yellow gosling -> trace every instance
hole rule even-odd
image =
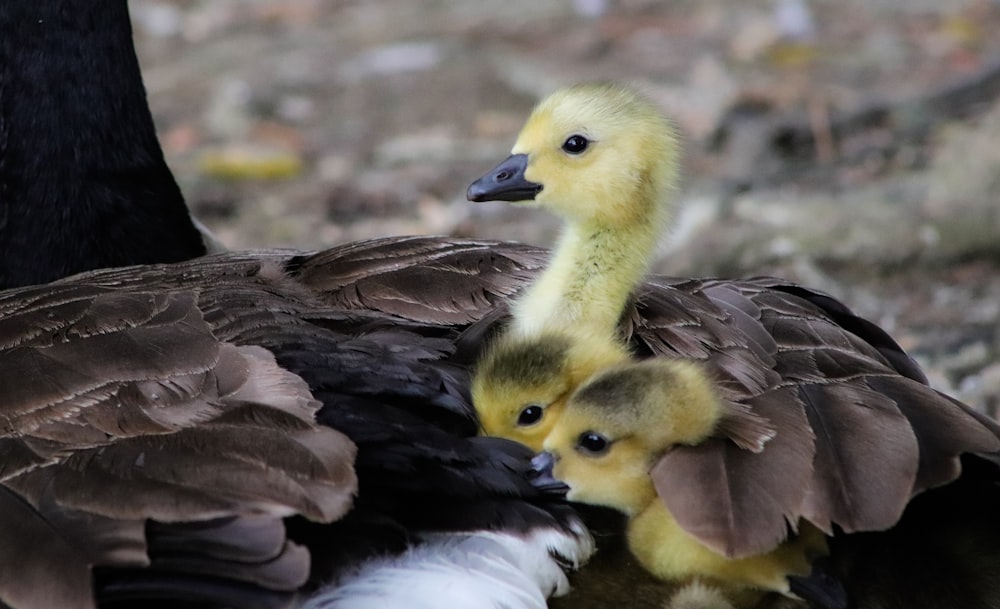
[[[675,444],[697,445],[719,432],[720,428],[742,428],[743,437],[757,436],[760,446],[773,434],[764,421],[720,399],[699,365],[688,361],[660,358],[615,366],[595,376],[572,395],[543,445],[552,463],[552,474],[569,486],[568,500],[615,508],[629,516],[627,536],[630,549],[642,565],[660,579],[679,581],[706,578],[728,587],[756,589],[790,594],[787,575],[808,575],[812,559],[826,553],[825,539],[819,531],[804,523],[798,535],[768,553],[732,560],[707,548],[680,527],[657,494],[649,474],[650,467]]]
[[[669,121],[655,105],[633,89],[611,84],[585,84],[559,90],[542,101],[533,111],[514,144],[511,156],[470,186],[467,198],[475,201],[498,200],[521,202],[547,209],[567,222],[547,270],[514,302],[512,332],[530,337],[547,328],[571,329],[581,322],[592,330],[607,329],[611,338],[630,293],[645,273],[659,239],[671,217],[680,152],[676,134]]]

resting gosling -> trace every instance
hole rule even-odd
[[[659,579],[683,581],[706,577],[735,591],[748,588],[791,594],[788,575],[808,576],[812,559],[826,553],[825,536],[817,529],[804,523],[797,536],[766,553],[731,560],[712,550],[681,528],[658,495],[648,471],[666,451],[677,445],[694,446],[715,435],[745,442],[752,437],[761,447],[774,432],[761,418],[718,397],[712,382],[697,363],[678,359],[659,358],[612,367],[591,379],[574,394],[544,442],[545,451],[536,458],[536,466],[569,486],[568,500],[618,509],[628,516],[627,538],[629,547],[641,564]]]
[[[535,108],[517,139],[509,157],[469,187],[467,195],[472,201],[501,200],[522,202],[551,210],[567,222],[548,268],[512,305],[513,320],[508,330],[481,361],[473,382],[473,396],[485,433],[519,440],[537,450],[566,398],[576,386],[603,368],[630,359],[616,327],[630,294],[643,277],[672,211],[679,153],[677,135],[667,119],[654,104],[634,90],[617,85],[591,84],[568,87],[551,94]],[[538,361],[548,361],[549,376],[535,369]]]

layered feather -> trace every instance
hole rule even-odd
[[[802,517],[826,531],[877,531],[892,527],[914,495],[958,479],[962,454],[990,454],[1000,450],[1000,428],[996,423],[928,387],[918,367],[883,331],[858,317],[829,296],[775,280],[766,278],[736,282],[678,280],[675,284],[653,279],[660,290],[675,293],[668,303],[647,284],[631,321],[633,342],[646,354],[700,358],[715,375],[722,395],[769,420],[778,433],[757,455],[726,440],[670,450],[651,472],[660,495],[683,527],[714,549],[729,556],[748,556],[776,546]],[[692,338],[676,340],[682,332]]]
[[[89,273],[52,284],[0,293],[0,381],[5,385],[0,446],[5,456],[1,481],[9,518],[40,549],[27,560],[13,561],[26,536],[0,536],[0,552],[9,556],[0,598],[15,607],[86,607],[155,599],[267,607],[288,603],[289,595],[382,552],[403,550],[413,542],[412,532],[502,530],[513,536],[547,530],[573,541],[583,558],[590,539],[571,510],[529,484],[530,452],[511,441],[474,437],[477,427],[468,396],[466,368],[452,359],[462,326],[412,319],[396,324],[380,310],[359,304],[353,308],[301,281],[302,273],[364,265],[365,249],[352,246],[313,258],[266,252],[220,255],[175,265],[143,266]],[[417,251],[432,252],[427,267],[444,257],[441,284],[471,294],[498,294],[518,283],[493,267],[472,273],[489,244],[422,239]],[[492,295],[469,309],[476,318],[490,311]],[[536,256],[533,250],[513,247],[510,259]],[[377,282],[381,266],[361,277]],[[60,564],[59,576],[45,569]],[[374,285],[391,285],[393,275]],[[434,302],[418,304],[433,312]]]

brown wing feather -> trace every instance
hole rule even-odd
[[[144,566],[148,564],[142,522],[106,519],[47,507],[33,507],[8,489],[0,487],[0,520],[5,524],[0,547],[0,561],[6,567],[0,571],[0,588],[4,604],[14,607],[76,607],[87,609],[95,607],[91,590],[91,565],[106,560],[125,566]]]
[[[1000,452],[1000,425],[995,421],[961,403],[930,388],[901,377],[884,376],[865,379],[872,390],[891,397],[896,401],[917,439],[920,450],[917,474],[911,493],[915,494],[946,484],[956,479],[961,473],[961,455],[966,454],[995,454]]]
[[[896,522],[910,498],[916,476],[920,449],[915,434],[894,400],[887,396],[852,384],[840,383],[827,385],[804,385],[799,388],[799,395],[806,408],[815,437],[816,451],[813,476],[800,514],[828,533],[833,533],[833,522],[847,530],[882,530]]]
[[[778,433],[757,453],[742,449],[726,439],[711,439],[697,446],[677,446],[666,453],[650,472],[657,492],[683,528],[711,548],[727,556],[738,557],[765,551],[786,538],[790,523],[795,524],[813,469],[814,446],[803,408],[798,403],[793,389],[783,388],[757,397],[751,403],[754,412],[764,417]]]
[[[156,550],[159,567],[202,576],[216,573],[276,590],[293,590],[304,583],[310,571],[307,551],[287,541],[282,517],[296,513],[320,521],[333,521],[349,509],[357,484],[353,468],[355,446],[341,433],[313,422],[319,405],[302,379],[280,368],[271,353],[262,348],[220,342],[195,289],[171,290],[177,276],[149,267],[107,273],[90,284],[68,283],[38,288],[0,295],[0,330],[8,347],[0,352],[0,383],[4,388],[0,450],[3,455],[0,501],[7,533],[0,539],[0,554],[9,555],[1,588],[5,601],[23,607],[91,606],[92,567],[136,567],[148,564],[147,543]],[[261,261],[227,268],[220,258],[211,286],[246,278]],[[156,536],[147,537],[146,522],[152,518],[163,523]],[[30,542],[35,560],[14,559]],[[165,539],[179,540],[186,550],[172,554]],[[45,571],[55,565],[61,570],[57,579]]]
[[[547,252],[528,246],[481,241],[417,237],[372,240],[332,249],[309,258],[294,268],[297,279],[323,296],[327,302],[339,307],[377,311],[423,323],[452,325],[467,324],[479,319],[518,291],[546,262]]]
[[[834,523],[846,531],[882,530],[894,524],[914,494],[955,480],[961,473],[959,457],[967,453],[988,453],[1000,450],[998,425],[927,387],[913,361],[881,330],[856,316],[829,296],[767,278],[731,282],[653,279],[641,290],[637,311],[625,319],[638,353],[687,357],[703,360],[726,400],[749,407],[778,431],[759,454],[739,449],[733,441],[717,440],[698,447],[678,447],[668,452],[652,471],[657,490],[683,527],[710,546],[731,556],[744,556],[771,548],[786,536],[786,526],[804,518],[830,532]]]

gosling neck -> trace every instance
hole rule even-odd
[[[0,4],[0,288],[44,282],[93,268],[185,260],[205,253],[201,235],[193,225],[179,189],[165,163],[150,114],[133,44],[126,0],[3,0]]]
[[[669,217],[669,210],[664,202],[651,198],[639,205],[646,210],[629,221],[616,224],[604,222],[568,222],[547,268],[513,305],[514,330],[527,335],[536,334],[544,329],[556,328],[578,333],[584,328],[597,336],[618,337],[617,326],[630,295],[645,274],[654,255],[658,240]]]

